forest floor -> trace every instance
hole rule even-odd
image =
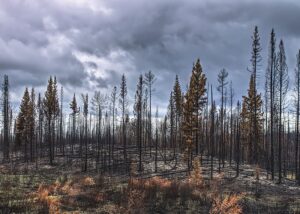
[[[254,166],[244,164],[240,166],[240,176],[235,178],[235,165],[230,166],[226,161],[220,175],[218,171],[218,162],[214,159],[214,179],[210,181],[210,162],[203,157],[201,165],[201,175],[194,183],[190,182],[191,176],[187,175],[186,164],[179,155],[176,160],[165,161],[161,157],[158,162],[158,172],[154,173],[155,166],[153,157],[144,156],[142,174],[136,173],[131,178],[128,173],[119,173],[127,167],[121,165],[113,171],[104,173],[95,171],[95,163],[90,159],[87,173],[82,171],[81,159],[69,161],[62,157],[56,157],[54,166],[47,165],[48,158],[39,159],[37,170],[35,163],[26,164],[20,163],[13,166],[9,164],[0,164],[0,213],[91,213],[218,213],[217,209],[227,209],[225,202],[235,198],[237,203],[236,212],[240,208],[243,213],[300,213],[300,188],[295,181],[284,178],[282,184],[278,184],[274,181],[267,179],[267,173],[263,170],[259,170]],[[233,210],[228,209],[225,213],[234,213]],[[259,180],[255,179],[259,173]]]

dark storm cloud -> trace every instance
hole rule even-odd
[[[300,28],[298,20],[300,20],[300,3],[296,1],[240,1],[236,0],[222,1],[194,1],[162,0],[145,1],[137,0],[125,1],[121,0],[99,1],[70,0],[58,1],[25,1],[13,0],[0,2],[0,73],[8,73],[12,78],[11,84],[16,88],[31,85],[39,87],[45,84],[49,75],[56,75],[60,83],[64,85],[71,95],[72,88],[89,91],[102,89],[109,90],[115,85],[119,85],[121,74],[126,73],[128,80],[128,86],[131,98],[133,98],[138,75],[151,69],[157,76],[156,88],[154,105],[165,107],[176,73],[180,78],[184,90],[189,78],[193,62],[199,57],[209,81],[216,87],[217,74],[222,67],[226,68],[236,90],[237,99],[247,91],[249,73],[246,67],[250,67],[251,37],[255,24],[259,27],[263,50],[262,55],[264,60],[261,67],[260,76],[264,77],[269,35],[272,27],[276,29],[277,36],[284,39],[289,67],[291,73],[295,65],[295,56],[300,43]],[[258,83],[263,87],[263,77]]]

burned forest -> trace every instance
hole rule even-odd
[[[300,213],[300,207],[300,55],[300,50],[295,49],[295,55],[286,55],[284,39],[277,37],[274,28],[269,32],[267,41],[262,41],[258,27],[253,27],[252,35],[248,35],[249,44],[248,61],[240,75],[247,80],[247,91],[240,96],[240,86],[236,74],[229,69],[220,67],[214,80],[207,78],[211,70],[205,68],[205,59],[195,57],[190,59],[190,70],[183,71],[185,76],[174,73],[163,76],[154,69],[140,73],[133,81],[137,84],[132,86],[132,76],[125,71],[116,76],[118,83],[107,90],[95,87],[95,90],[84,91],[65,89],[64,82],[56,75],[48,75],[48,79],[43,80],[45,86],[37,88],[27,83],[22,86],[22,94],[17,94],[10,73],[1,72],[0,195],[0,213],[209,213],[213,214],[264,213]],[[172,86],[168,90],[168,98],[159,90],[158,79],[163,79],[163,82],[172,81]],[[167,104],[165,109],[156,104],[164,100]],[[294,58],[297,64],[288,64],[288,58]]]

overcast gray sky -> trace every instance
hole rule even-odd
[[[208,81],[216,86],[217,74],[221,68],[225,68],[229,73],[229,80],[233,81],[237,100],[246,92],[248,85],[251,47],[251,36],[256,24],[259,28],[261,39],[263,61],[260,72],[259,85],[263,88],[267,57],[268,42],[270,31],[274,26],[278,42],[282,38],[285,44],[289,70],[290,75],[294,71],[296,60],[296,54],[300,46],[300,1],[271,1],[253,0],[249,1],[233,0],[133,0],[17,0],[0,0],[0,75],[9,74],[11,86],[11,98],[14,103],[20,99],[25,86],[34,87],[39,91],[43,92],[49,75],[57,76],[59,83],[65,87],[65,98],[68,102],[73,92],[79,93],[88,92],[92,95],[93,91],[100,90],[104,93],[110,92],[114,85],[119,86],[121,76],[124,72],[127,76],[130,99],[132,103],[137,80],[139,74],[151,70],[155,73],[157,80],[155,84],[154,104],[163,109],[167,105],[168,97],[177,73],[183,89],[185,89],[189,79],[193,62],[199,57]]]

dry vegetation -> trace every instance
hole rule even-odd
[[[250,168],[246,165],[241,168],[241,178],[230,177],[231,166],[227,165],[222,174],[215,173],[213,181],[209,179],[209,167],[204,160],[202,164],[196,157],[193,162],[193,170],[188,174],[180,172],[180,166],[170,176],[151,173],[152,176],[145,176],[137,171],[135,162],[132,164],[130,176],[116,175],[100,175],[95,172],[82,173],[73,169],[72,173],[61,166],[40,168],[35,174],[14,175],[7,169],[2,171],[0,188],[1,208],[6,213],[12,212],[19,213],[23,212],[38,213],[209,213],[213,214],[220,213],[224,214],[247,213],[281,213],[279,209],[284,209],[290,212],[299,212],[299,202],[295,197],[300,194],[300,188],[286,183],[281,189],[270,181],[265,178],[264,171],[254,167]],[[251,168],[252,172],[247,181],[246,176]],[[146,171],[151,164],[144,166]],[[286,207],[282,207],[283,203],[287,203]],[[269,201],[269,206],[264,199]],[[288,193],[292,196],[287,198]],[[259,180],[257,178],[259,172]]]

